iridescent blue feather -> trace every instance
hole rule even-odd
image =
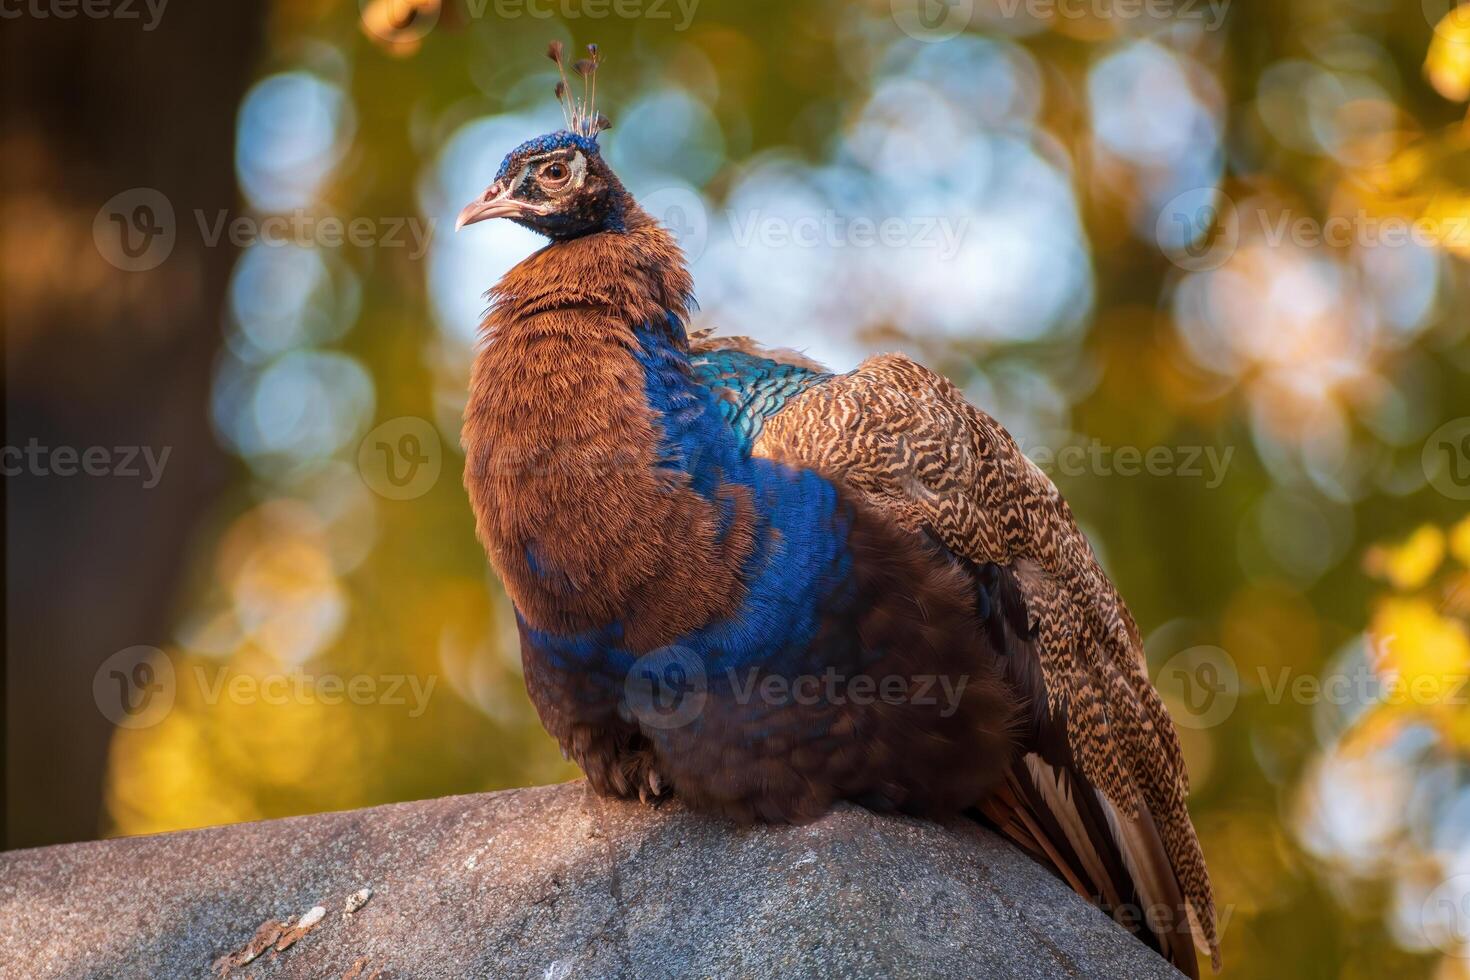
[[[766,419],[780,411],[791,398],[828,379],[831,375],[799,365],[774,360],[735,349],[718,349],[692,354],[690,364],[694,380],[715,392],[719,414],[735,433],[738,441],[746,453],[759,436]]]
[[[659,425],[658,465],[722,509],[722,530],[728,526],[729,489],[750,491],[757,509],[756,545],[745,566],[746,594],[735,615],[679,638],[675,645],[696,654],[704,665],[788,664],[808,655],[821,618],[849,601],[852,557],[846,545],[850,518],[833,484],[818,474],[750,456],[750,445],[764,421],[793,396],[830,376],[729,349],[690,356],[670,339],[683,328],[671,314],[669,323],[640,327],[634,356],[644,374],[645,392]],[[623,624],[614,622],[601,629],[569,637],[527,629],[527,639],[556,665],[566,668],[598,666],[612,674],[626,673],[636,655],[622,647]]]

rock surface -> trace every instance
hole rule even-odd
[[[1030,978],[1085,977],[1178,978],[1162,960],[1002,840],[970,824],[948,827],[843,807],[809,827],[737,828],[666,804],[658,809],[595,797],[581,782],[227,827],[0,854],[0,977],[157,978],[228,976],[239,978],[532,978],[536,980],[683,977]]]

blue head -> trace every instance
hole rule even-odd
[[[577,62],[573,69],[583,80],[583,98],[569,98],[560,42],[554,42],[548,53],[563,72],[556,93],[566,112],[567,128],[524,142],[504,159],[494,181],[480,198],[466,206],[460,213],[456,228],[492,218],[506,218],[558,241],[602,231],[621,231],[630,201],[627,192],[603,159],[597,141],[598,134],[612,125],[594,109],[595,79],[599,56],[595,44],[588,47],[590,59]]]

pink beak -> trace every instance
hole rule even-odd
[[[468,225],[494,218],[510,217],[523,213],[530,213],[536,211],[534,207],[510,198],[512,183],[508,180],[499,180],[486,189],[483,195],[463,208],[459,214],[456,223],[456,232]]]

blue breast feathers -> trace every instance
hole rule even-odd
[[[711,674],[728,667],[790,663],[808,653],[824,614],[848,600],[852,559],[846,543],[852,516],[832,483],[815,473],[750,456],[750,442],[762,422],[790,397],[826,376],[729,350],[701,356],[701,364],[692,368],[689,355],[670,339],[670,331],[683,329],[675,322],[640,329],[634,357],[644,375],[646,397],[661,430],[656,464],[669,472],[671,486],[685,485],[719,509],[725,531],[733,515],[730,490],[748,490],[756,512],[755,545],[742,570],[746,594],[736,613],[670,643],[699,658]],[[565,670],[595,668],[614,674],[629,669],[638,656],[622,647],[623,623],[576,636],[561,636],[530,630],[528,638],[540,653]],[[716,389],[740,394],[736,403],[718,396]]]

